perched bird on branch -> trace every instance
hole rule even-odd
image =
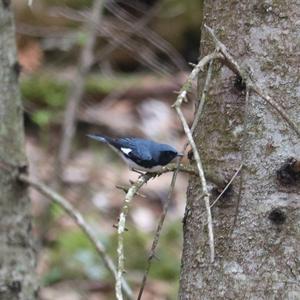
[[[165,144],[161,144],[153,141],[144,139],[131,137],[125,138],[112,138],[96,134],[89,134],[88,137],[107,144],[121,156],[133,170],[138,170],[146,172],[158,172],[161,168],[169,163],[177,157],[184,155],[180,153],[175,149],[169,145]]]

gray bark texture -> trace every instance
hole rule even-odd
[[[19,69],[17,61],[13,16],[10,8],[9,1],[0,1],[0,146],[0,262],[0,300],[29,300],[34,298],[36,288],[34,274],[35,261],[31,233],[30,202],[28,195],[26,186],[17,180],[18,173],[24,170],[27,163],[24,151],[24,141],[23,112],[18,84],[18,77]]]
[[[189,183],[184,223],[184,242],[179,295],[180,299],[300,299],[300,187],[298,183],[284,185],[277,180],[276,173],[286,159],[292,156],[300,159],[300,141],[296,134],[278,114],[252,91],[247,104],[245,100],[245,93],[234,87],[235,75],[227,68],[216,62],[214,66],[211,86],[201,120],[195,132],[195,139],[206,170],[229,179],[242,162],[245,166],[232,185],[233,191],[219,202],[212,209],[215,240],[216,258],[214,264],[210,264],[205,206],[201,194],[201,188],[198,177],[192,177]],[[299,66],[300,58],[300,6],[297,0],[283,1],[209,0],[204,2],[204,22],[215,30],[216,35],[228,48],[237,61],[243,66],[249,66],[257,83],[263,90],[284,107],[289,116],[300,126],[300,70]],[[208,33],[203,29],[200,49],[202,57],[212,51],[214,46]],[[201,74],[198,82],[203,86],[205,75]],[[235,214],[238,218],[234,226]],[[240,203],[236,213],[237,201]]]

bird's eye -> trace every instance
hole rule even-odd
[[[172,151],[168,151],[167,154],[167,156],[171,159],[173,159],[176,155],[177,154]]]

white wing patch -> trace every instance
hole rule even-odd
[[[127,155],[131,152],[132,152],[132,149],[128,148],[121,148],[121,151]]]

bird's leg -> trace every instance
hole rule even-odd
[[[134,168],[132,168],[132,171],[137,173],[141,175],[141,176],[145,174],[145,173]]]

